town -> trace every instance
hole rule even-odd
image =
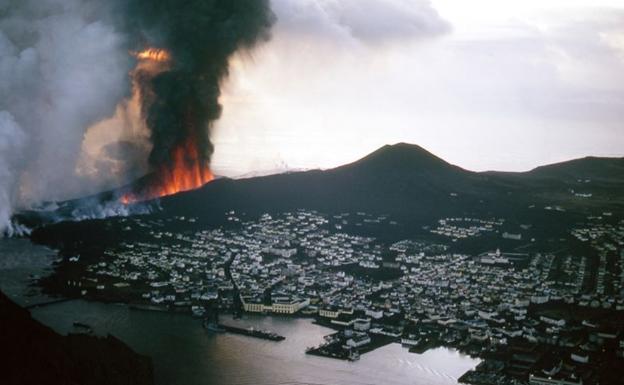
[[[225,214],[227,225],[207,230],[173,232],[162,220],[137,217],[120,219],[123,232],[148,234],[140,241],[115,244],[100,253],[77,253],[62,260],[57,274],[63,274],[62,294],[97,300],[125,302],[139,308],[187,312],[202,318],[216,312],[251,313],[307,317],[336,330],[307,353],[329,357],[354,360],[363,354],[387,343],[398,342],[417,354],[435,346],[449,346],[483,360],[477,368],[461,377],[463,382],[478,384],[578,384],[609,383],[610,366],[624,361],[624,221],[615,222],[613,217],[591,217],[568,232],[571,240],[583,244],[588,255],[495,249],[473,254],[452,251],[451,245],[458,239],[490,235],[504,239],[521,239],[499,229],[505,219],[477,218],[443,218],[427,229],[435,238],[384,242],[371,235],[360,235],[344,230],[378,224],[397,225],[390,218],[360,212],[331,215],[302,210],[249,219],[233,210]],[[196,218],[176,217],[179,228],[192,228]]]

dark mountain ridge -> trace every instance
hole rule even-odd
[[[400,144],[392,146],[386,146],[353,163],[325,171],[316,170],[303,172],[282,174],[239,180],[220,179],[197,190],[161,199],[164,210],[184,211],[184,206],[193,201],[209,210],[227,207],[248,211],[276,211],[300,208],[309,208],[332,212],[360,210],[391,214],[400,214],[418,209],[422,214],[431,209],[431,203],[440,202],[452,192],[473,190],[481,177],[476,174],[451,165],[416,146]]]
[[[567,210],[584,214],[600,210],[624,212],[624,158],[601,158],[591,157],[540,167],[527,172],[472,172],[451,164],[416,145],[400,143],[385,146],[355,162],[332,169],[288,173],[243,179],[220,178],[198,189],[162,198],[157,202],[161,208],[160,215],[184,215],[207,218],[231,209],[251,213],[275,212],[305,208],[327,212],[364,211],[372,213],[387,214],[403,219],[426,221],[446,215],[474,214],[483,216],[514,215],[528,207],[563,206]],[[64,202],[56,213],[60,217],[70,218],[77,208],[116,203],[114,199],[120,195],[117,189],[87,199]],[[31,225],[38,223],[31,213],[21,216],[24,222]],[[144,203],[129,206],[123,209],[139,212]]]
[[[620,170],[624,170],[624,158],[586,158],[538,168],[532,171],[519,173],[501,172],[472,172],[450,164],[415,145],[401,143],[385,146],[356,162],[325,171],[318,170],[238,180],[221,179],[194,191],[163,198],[161,203],[164,210],[189,214],[229,208],[250,211],[273,211],[308,208],[331,212],[340,211],[366,211],[405,217],[419,216],[425,219],[450,213],[473,212],[500,214],[513,212],[531,205],[569,205],[581,210],[590,206],[587,200],[577,199],[573,192],[582,174],[583,180],[581,186],[596,192],[593,204],[620,210],[624,207],[621,195],[624,181]],[[595,178],[589,183],[584,182],[585,178]]]

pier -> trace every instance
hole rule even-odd
[[[27,305],[23,307],[26,309],[31,309],[41,307],[43,307],[55,304],[66,302],[73,300],[72,298],[62,298],[60,299],[56,299],[35,304]]]
[[[219,327],[230,333],[242,335],[273,341],[280,341],[285,340],[285,337],[277,334],[271,331],[258,330],[252,327],[248,328],[244,328],[228,325],[223,324],[219,324]]]

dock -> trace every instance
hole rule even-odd
[[[273,341],[282,341],[286,338],[271,331],[260,330],[252,327],[246,328],[239,327],[223,324],[219,324],[219,327],[230,333],[242,335],[251,337]]]
[[[72,298],[63,298],[59,299],[56,299],[39,303],[35,304],[32,304],[24,306],[25,309],[32,309],[34,308],[43,307],[51,305],[70,301],[75,300]]]

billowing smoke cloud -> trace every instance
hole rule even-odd
[[[132,65],[132,58],[128,57],[126,47],[129,41],[115,27],[114,19],[107,2],[91,0],[0,0],[0,231],[8,225],[11,211],[18,203],[24,205],[44,199],[63,198],[83,190],[81,180],[75,176],[74,170],[86,127],[112,113],[116,104],[128,91],[127,74]]]
[[[25,134],[15,121],[12,115],[6,111],[0,111],[0,179],[3,188],[0,188],[0,231],[4,224],[7,228],[9,235],[13,234],[15,230],[8,220],[11,215],[11,208],[13,204],[13,193],[12,189],[16,187],[16,176],[14,171],[19,160],[20,154],[25,145]]]
[[[183,2],[172,0],[0,0],[0,233],[9,226],[11,212],[16,206],[77,196],[104,186],[82,177],[76,170],[86,132],[89,127],[113,115],[120,102],[129,100],[132,85],[128,75],[137,63],[130,53],[151,47],[167,50],[172,56],[167,70],[139,77],[143,93],[141,114],[147,126],[151,143],[149,163],[153,169],[171,162],[172,150],[191,141],[202,162],[208,163],[213,149],[209,135],[210,124],[220,116],[220,83],[228,71],[228,58],[237,50],[251,47],[258,41],[267,38],[273,19],[268,0],[191,0]],[[140,162],[136,144],[108,146],[103,153],[111,159],[130,153],[127,162]]]
[[[228,58],[239,49],[252,47],[259,39],[267,39],[273,19],[268,0],[194,0],[181,3],[176,0],[135,0],[130,2],[127,13],[137,50],[143,49],[146,45],[167,50],[172,56],[172,68],[159,73],[153,77],[148,76],[142,80],[152,97],[144,99],[144,110],[153,146],[149,159],[152,165],[157,166],[171,161],[172,152],[176,147],[185,145],[189,140],[196,144],[202,161],[209,161],[213,148],[206,128],[221,115],[221,107],[218,102],[221,81],[228,73]]]

